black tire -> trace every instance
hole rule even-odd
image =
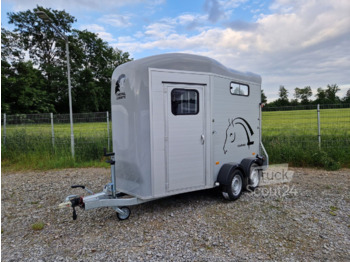
[[[119,220],[122,220],[120,221],[128,219],[130,216],[131,212],[129,208],[124,206],[125,207],[122,207],[118,208],[125,212],[125,214],[121,214],[117,212],[116,214]]]
[[[252,191],[253,191],[259,186],[262,174],[262,170],[260,168],[259,170],[259,165],[255,163],[253,163],[250,168],[250,170],[248,176],[248,181],[247,190]]]
[[[229,185],[225,186],[223,186],[222,190],[222,194],[225,199],[232,201],[236,200],[241,196],[243,188],[243,176],[242,172],[238,169],[236,169],[230,174],[229,181]]]

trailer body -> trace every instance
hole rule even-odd
[[[112,76],[111,95],[113,149],[115,153],[115,163],[114,167],[116,190],[130,195],[142,200],[149,200],[176,194],[215,187],[218,183],[218,176],[223,165],[230,163],[241,163],[242,159],[255,158],[264,154],[261,142],[261,76],[251,73],[243,73],[228,68],[214,60],[206,57],[186,54],[163,54],[129,62],[117,67]]]

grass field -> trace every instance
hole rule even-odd
[[[322,109],[320,114],[321,132],[321,149],[319,149],[318,137],[317,110],[270,111],[263,113],[263,119],[262,132],[263,142],[270,157],[272,163],[280,163],[287,162],[294,166],[310,166],[321,167],[329,169],[336,169],[342,167],[350,167],[350,162],[349,158],[350,150],[350,108],[344,109]]]
[[[37,124],[15,125],[8,125],[6,128],[6,146],[3,145],[4,137],[2,141],[2,167],[6,169],[12,169],[16,170],[25,169],[46,169],[70,167],[103,166],[109,166],[104,161],[103,152],[103,148],[108,148],[108,141],[107,124],[102,122],[95,122],[91,123],[74,123],[74,129],[75,151],[75,160],[71,157],[70,124],[54,124],[54,139],[52,139],[52,130],[50,124]]]
[[[350,167],[350,108],[344,109],[321,109],[321,151],[319,148],[318,141],[317,110],[271,111],[263,112],[262,138],[266,149],[269,154],[271,163],[288,163],[294,166],[311,166],[335,169],[342,167]],[[4,146],[4,135],[2,127],[2,168],[15,170],[24,169],[45,169],[69,167],[102,166],[109,166],[104,162],[103,153],[103,148],[108,147],[107,122],[96,122],[92,123],[74,123],[75,147],[75,159],[71,158],[70,139],[70,124],[54,124],[55,137],[53,142],[52,137],[51,124],[6,125],[6,146]]]

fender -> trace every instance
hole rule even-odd
[[[219,184],[221,185],[230,186],[229,177],[235,169],[239,169],[245,176],[244,172],[245,173],[241,165],[241,164],[236,163],[234,162],[230,162],[232,163],[227,163],[222,166],[217,177],[217,182],[221,183]]]
[[[244,173],[246,177],[248,177],[250,172],[250,168],[253,163],[256,163],[256,158],[251,157],[249,158],[245,158],[240,162],[242,163],[240,163],[243,169],[244,169]]]
[[[260,166],[262,166],[263,162],[262,158],[256,157],[257,158],[249,157],[251,158],[246,158],[242,160],[240,164],[244,170],[245,177],[246,176],[248,176],[250,171],[250,168],[253,163],[255,163]]]

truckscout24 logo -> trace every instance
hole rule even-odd
[[[116,100],[123,99],[127,98],[126,97],[125,90],[125,84],[126,78],[125,74],[121,74],[116,82],[115,86],[115,90]]]
[[[242,147],[247,145],[249,149],[249,147],[254,144],[254,141],[251,141],[251,137],[254,133],[250,125],[244,118],[240,117],[237,117],[233,119],[228,119],[228,126],[226,130],[226,135],[224,144],[223,149],[225,155],[228,151],[228,148],[230,144],[234,143],[236,139],[236,136],[235,129],[239,127],[243,128],[246,134],[247,140],[246,144],[242,143],[238,144],[237,147]]]

